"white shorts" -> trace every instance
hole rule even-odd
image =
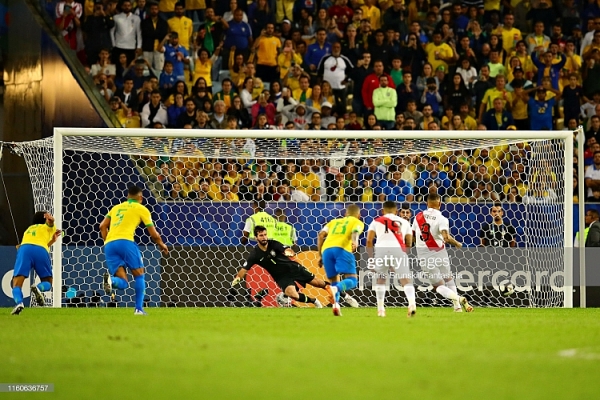
[[[446,250],[444,250],[437,252],[418,252],[418,261],[425,280],[432,284],[448,280],[453,278],[451,270],[450,259]]]
[[[412,275],[410,271],[410,260],[406,253],[399,248],[398,249],[387,247],[376,247],[374,256],[375,260],[375,264],[374,271],[379,274],[388,274],[395,279],[412,279]]]

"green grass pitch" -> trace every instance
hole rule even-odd
[[[238,308],[148,309],[149,317],[133,316],[133,309],[27,309],[19,316],[10,316],[10,309],[0,309],[0,383],[54,383],[56,392],[44,394],[0,394],[0,398],[115,399],[382,399],[598,399],[598,372],[600,368],[600,309],[477,309],[471,314],[455,314],[450,309],[420,308],[416,317],[408,321],[404,309],[389,309],[387,318],[377,318],[375,309],[343,309],[344,317],[334,318],[329,309],[244,309]]]

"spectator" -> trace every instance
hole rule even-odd
[[[310,171],[311,167],[308,160],[305,160],[300,169],[300,172],[294,174],[289,185],[293,188],[292,195],[292,201],[319,201],[320,197],[319,193],[320,187],[320,181],[316,174]]]
[[[181,114],[186,112],[186,107],[184,103],[184,97],[182,93],[177,93],[174,97],[174,103],[167,108],[168,122],[168,128],[176,128],[178,119]],[[197,126],[197,121],[196,124]]]
[[[214,101],[214,110],[213,114],[209,123],[213,129],[225,129],[227,124],[225,113],[226,109],[225,103],[221,100]]]
[[[452,63],[455,61],[454,56],[454,52],[452,48],[447,44],[442,42],[442,36],[441,32],[434,32],[433,37],[433,42],[428,44],[425,48],[427,55],[429,64],[431,64],[433,70],[437,70],[438,66],[443,66],[446,71],[448,68],[448,63]]]
[[[551,87],[543,87],[539,86],[536,90],[537,94],[537,99],[533,95],[529,100],[529,112],[531,129],[536,131],[543,130],[553,130],[553,125],[552,114],[556,101],[560,100],[561,93],[557,90]],[[547,99],[547,91],[550,91],[555,94],[555,97]]]
[[[266,24],[274,24],[275,22],[274,10],[271,10],[267,0],[257,0],[249,6],[248,11],[248,17],[251,28],[252,28],[253,36],[256,39],[260,34],[262,29],[268,25]]]
[[[362,117],[366,110],[363,101],[361,101],[362,95],[362,89],[367,76],[369,76],[371,72],[369,66],[371,62],[371,57],[367,50],[362,54],[362,59],[359,60],[356,67],[350,73],[350,77],[354,83],[353,92],[352,108],[357,114],[357,115]]]
[[[342,48],[341,43],[337,42],[332,45],[331,55],[325,55],[321,60],[318,66],[318,75],[323,77],[324,81],[328,82],[333,90],[333,94],[335,98],[334,103],[337,105],[333,113],[339,116],[344,114],[346,110],[346,87],[345,82],[347,81],[350,70],[354,68],[351,61],[341,53]]]
[[[548,51],[551,41],[549,37],[544,34],[544,22],[539,21],[534,24],[534,32],[528,35],[525,40],[528,46],[528,51],[531,55],[531,53],[540,51],[544,52]]]
[[[323,58],[327,55],[331,54],[332,48],[330,43],[326,41],[327,37],[326,29],[322,28],[318,28],[316,35],[316,42],[310,45],[307,50],[306,54],[304,57],[304,62],[308,68],[310,74],[312,79],[316,82],[319,64]],[[338,0],[341,1],[346,1],[344,0]]]
[[[421,121],[419,124],[419,129],[423,130],[425,131],[430,129],[428,124],[434,123],[438,125],[439,126],[441,125],[440,120],[434,115],[433,114],[433,109],[430,104],[426,104],[423,108],[423,118],[422,116]]]
[[[366,109],[366,113],[369,114],[373,113],[374,108],[373,99],[373,93],[380,85],[380,78],[382,75],[388,77],[388,85],[391,89],[395,89],[394,85],[393,80],[390,75],[384,72],[384,63],[380,60],[376,60],[374,63],[373,72],[365,77],[364,82],[362,86],[362,101]]]
[[[307,128],[310,115],[307,111],[306,106],[300,103],[296,105],[291,104],[283,108],[283,114],[287,117],[288,121],[292,121],[295,125],[296,129],[303,130]]]
[[[126,54],[128,63],[132,62],[135,57],[142,55],[142,37],[140,24],[141,22],[139,17],[131,12],[132,6],[130,0],[122,0],[121,7],[122,12],[114,16],[114,26],[111,30],[111,37],[113,48],[113,63],[118,63],[118,56],[122,53]]]
[[[445,94],[444,101],[444,108],[447,109],[452,108],[455,114],[459,114],[460,107],[463,103],[469,105],[471,101],[471,95],[468,90],[463,80],[463,77],[460,73],[456,72],[453,77],[453,81]]]
[[[549,52],[544,53],[544,58],[543,63],[539,60],[536,52],[532,52],[532,60],[538,69],[537,82],[538,86],[542,86],[542,79],[548,75],[551,79],[551,85],[554,90],[559,90],[559,80],[560,72],[565,65],[567,59],[564,54],[560,54],[561,59],[558,63],[554,63],[553,54]]]
[[[162,50],[164,46],[169,40],[169,25],[165,20],[159,17],[159,7],[157,3],[151,3],[149,7],[148,18],[142,18],[141,22],[142,48],[144,59],[147,60],[154,70],[159,71],[163,71],[164,61],[164,53]]]
[[[248,56],[253,43],[252,32],[248,23],[242,20],[245,14],[241,9],[236,9],[233,14],[233,19],[229,21],[224,43],[224,48],[231,52],[233,48],[238,52],[244,55],[245,60]]]
[[[307,100],[312,97],[312,90],[310,87],[310,80],[308,76],[302,75],[299,79],[299,88],[293,91],[293,97],[298,103],[305,104]]]
[[[312,88],[312,92],[310,97],[306,99],[306,106],[313,110],[313,111],[317,111],[320,112],[321,110],[321,105],[324,100],[322,95],[321,86],[317,84],[315,84]]]
[[[453,195],[452,186],[452,182],[445,171],[438,170],[438,160],[436,157],[432,157],[431,162],[427,165],[425,170],[420,173],[418,178],[416,181],[416,192],[424,198],[430,193],[436,193],[443,197],[444,196]]]
[[[124,82],[123,88],[119,89],[115,92],[115,96],[119,97],[121,101],[127,108],[131,109],[134,114],[137,115],[139,110],[139,103],[137,93],[135,93],[134,88],[133,80],[128,78]]]
[[[513,90],[514,90],[512,98],[512,114],[516,128],[520,130],[528,130],[530,125],[529,121],[528,112],[529,98],[528,91],[523,86],[523,80],[519,81],[513,82]]]
[[[564,118],[566,122],[573,118],[578,120],[581,110],[581,100],[583,97],[583,89],[578,83],[578,78],[576,73],[571,73],[569,76],[569,85],[564,88],[562,94],[563,101],[564,107]]]
[[[409,100],[416,103],[418,94],[417,93],[417,88],[412,79],[413,75],[410,71],[403,72],[403,81],[397,88],[397,95],[398,103],[396,109],[396,114],[401,114],[407,109]]]
[[[514,121],[512,115],[507,111],[505,111],[503,104],[503,100],[498,97],[493,100],[493,108],[487,111],[485,111],[482,117],[482,121],[485,126],[487,130],[506,130],[510,125],[514,125]]]
[[[81,24],[80,20],[82,13],[82,9],[81,4],[77,3],[72,0],[60,2],[58,3],[56,11],[57,17],[55,21],[56,25],[62,33],[63,37],[66,41],[72,50],[77,50],[78,46],[77,41],[77,31]]]
[[[241,98],[236,95],[233,98],[232,103],[231,101],[232,106],[227,109],[227,115],[234,116],[238,124],[238,129],[250,128],[252,125],[252,120],[246,108],[243,106]]]
[[[230,10],[226,12],[223,14],[223,18],[228,22],[230,22],[235,19],[235,13],[238,8],[238,3],[237,0],[230,0],[229,4]],[[242,21],[247,24],[249,23],[248,17],[245,11],[247,7],[247,5],[243,4],[243,8],[241,7],[239,8],[242,12],[241,17],[241,21]]]
[[[161,90],[163,97],[167,97],[168,95],[173,89],[177,80],[177,76],[174,75],[173,70],[173,63],[170,61],[164,62],[163,66],[163,70],[161,73],[159,80],[159,90]]]
[[[388,76],[384,75],[379,76],[380,83],[380,87],[374,90],[372,101],[375,108],[374,113],[382,127],[388,130],[393,129],[395,122],[395,109],[397,105],[397,95],[396,90],[388,86]]]
[[[213,53],[218,44],[222,42],[224,34],[229,28],[228,22],[220,16],[216,16],[213,7],[207,7],[205,13],[205,21],[200,27],[197,41],[198,47],[207,49],[209,53]],[[244,59],[248,56],[245,53]]]
[[[391,7],[387,8],[383,14],[383,29],[392,29],[396,32],[399,32],[400,37],[404,37],[408,32],[408,28],[407,21],[405,13],[405,5],[403,0],[393,0]]]
[[[276,108],[273,104],[268,102],[265,94],[261,94],[259,97],[257,102],[251,107],[252,125],[256,127],[257,121],[257,117],[260,115],[264,115],[268,124],[272,126],[275,125]]]
[[[193,77],[195,81],[200,78],[204,78],[207,84],[209,91],[212,91],[212,78],[214,66],[216,64],[222,49],[222,44],[220,44],[215,50],[214,54],[209,58],[209,52],[205,49],[200,49],[198,52],[199,57],[196,61],[194,67],[194,77]]]
[[[267,23],[256,40],[252,51],[258,58],[256,64],[257,76],[266,82],[270,83],[277,79],[277,70],[278,62],[277,55],[281,48],[281,42],[278,38],[274,36],[274,23]]]
[[[210,118],[207,113],[201,110],[199,110],[196,115],[196,119],[197,125],[196,123],[195,129],[213,129],[213,128],[210,122]]]
[[[483,116],[484,112],[491,109],[496,106],[493,105],[496,98],[500,98],[502,101],[503,108],[510,110],[512,105],[512,94],[506,89],[505,85],[506,81],[504,75],[498,75],[496,78],[496,83],[495,88],[488,89],[483,97],[479,111],[479,120],[481,123]]]
[[[187,126],[193,128],[196,124],[196,104],[192,98],[187,98],[185,101],[185,112],[180,114],[178,117],[176,127],[181,129]]]
[[[434,115],[436,116],[440,115],[440,110],[442,99],[437,87],[435,78],[427,78],[427,90],[424,91],[421,97],[421,102],[424,106],[430,106]]]
[[[97,62],[100,52],[104,49],[108,49],[112,48],[110,32],[114,25],[114,21],[111,16],[107,15],[102,4],[102,3],[94,4],[93,15],[88,16],[83,23],[82,29],[85,34],[85,49],[88,65],[92,65]]]
[[[379,201],[394,201],[396,202],[413,201],[414,197],[413,192],[413,187],[407,182],[401,179],[402,172],[396,171],[391,174],[391,179],[382,181],[380,189]]]
[[[173,67],[173,73],[178,81],[185,81],[184,65],[190,63],[190,58],[188,52],[184,47],[179,44],[179,37],[176,32],[172,32],[169,36],[170,38],[169,43],[163,46],[163,50],[165,55],[165,62],[168,61],[172,63]]]
[[[143,106],[140,114],[142,127],[147,128],[153,126],[158,123],[164,126],[168,125],[168,116],[167,111],[161,101],[160,91],[154,89],[151,93],[150,102]]]

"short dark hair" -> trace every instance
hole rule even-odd
[[[383,204],[383,209],[387,210],[396,209],[397,209],[397,206],[395,202],[393,201],[385,201]]]
[[[142,193],[143,190],[139,187],[134,185],[134,186],[129,187],[128,192],[128,196],[133,197],[133,196],[137,196],[138,194]]]
[[[257,237],[259,233],[266,231],[267,231],[267,228],[261,225],[256,225],[254,229],[254,236]]]
[[[155,89],[151,91],[151,95],[157,94],[161,95],[161,92],[157,89]]]
[[[183,7],[184,9],[185,7],[183,2],[177,2],[174,7],[175,8],[179,6]]]
[[[32,222],[33,225],[45,224],[46,222],[45,213],[46,215],[47,211],[38,211],[34,214]]]
[[[428,194],[427,201],[428,203],[432,202],[430,203],[441,201],[441,198],[439,194],[434,193],[429,193],[431,194]]]

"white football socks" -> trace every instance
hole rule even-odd
[[[377,305],[378,309],[384,309],[384,305],[386,289],[384,285],[376,285],[374,289],[375,293],[376,293]]]
[[[416,304],[415,295],[415,289],[413,283],[404,285],[404,291],[408,301],[409,306],[414,305]]]
[[[455,304],[457,304],[458,303],[460,299],[458,295],[453,291],[449,288],[444,285],[443,285],[436,287],[436,292],[440,294],[444,297],[453,301],[453,303],[456,302]]]
[[[445,286],[447,287],[455,293],[458,294],[457,289],[457,287],[454,280],[450,280],[449,282],[445,282]],[[461,308],[460,304],[458,301],[454,301],[453,299],[453,305],[455,309],[457,309]]]

